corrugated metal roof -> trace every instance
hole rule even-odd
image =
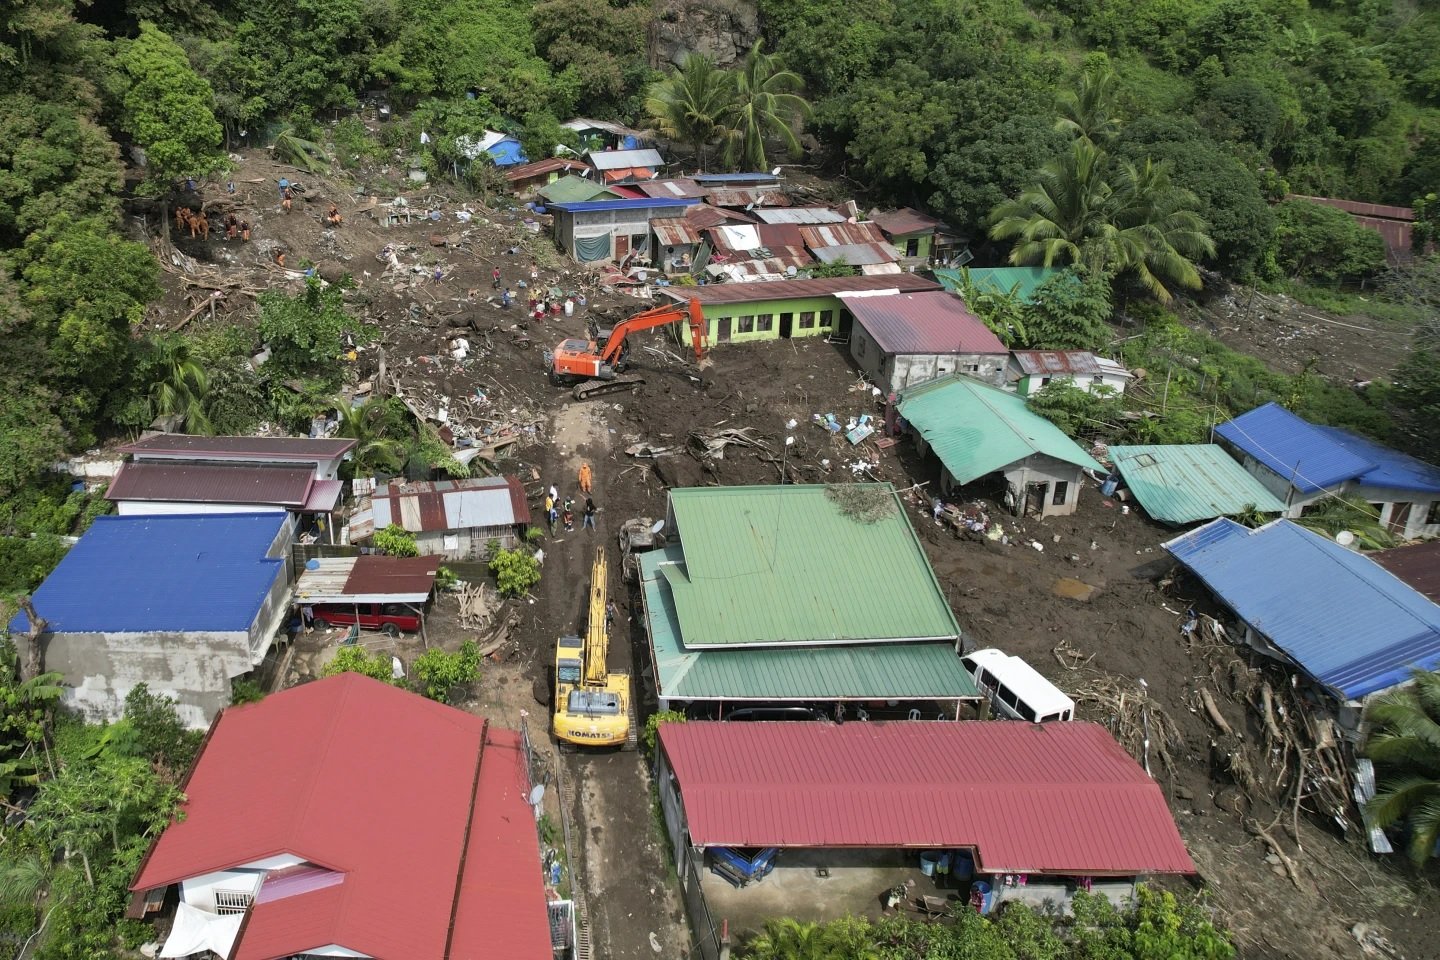
[[[942,225],[941,221],[908,207],[872,216],[872,220],[886,235],[893,236],[932,232]]]
[[[948,289],[957,292],[961,291],[963,274],[968,272],[972,284],[983,292],[1006,294],[1013,292],[1023,302],[1033,302],[1035,293],[1044,282],[1060,272],[1061,268],[1032,266],[1027,267],[971,268],[952,269],[948,268],[937,268],[933,272],[937,280]]]
[[[801,227],[801,232],[807,246],[813,249],[825,247],[874,244],[889,247],[882,233],[872,223],[849,223],[844,222]],[[893,248],[891,254],[894,260]]]
[[[795,485],[672,489],[668,497],[685,562],[661,569],[674,598],[687,649],[741,645],[772,646],[956,638],[960,631],[899,499],[889,484],[845,485],[844,493],[877,498],[890,506],[888,515],[867,524],[848,516],[822,485]]]
[[[1436,540],[1377,552],[1369,555],[1374,560],[1412,588],[1440,604],[1440,540]]]
[[[283,561],[265,556],[289,519],[283,512],[225,514],[99,517],[34,593],[34,608],[55,633],[198,631],[248,632],[277,577],[283,576]],[[19,613],[10,623],[11,632],[29,629],[25,616]]]
[[[582,160],[574,158],[552,157],[507,168],[503,173],[507,180],[513,182],[547,174],[553,172],[564,172],[590,170],[590,165]]]
[[[775,281],[762,283],[712,284],[685,288],[680,293],[671,288],[662,292],[680,302],[693,298],[705,305],[837,296],[845,293],[881,290],[893,290],[903,292],[940,289],[937,284],[918,274],[903,273],[898,275],[837,277]]]
[[[722,210],[703,203],[698,203],[686,209],[684,213],[685,219],[694,227],[701,230],[729,223],[743,223],[752,221],[751,216],[732,210]]]
[[[816,224],[829,224],[844,223],[846,218],[835,211],[822,207],[782,208],[758,209],[750,212],[762,222],[771,223]]]
[[[655,218],[650,220],[650,226],[661,246],[677,246],[694,244],[700,242],[700,237],[691,224],[683,218]]]
[[[857,266],[865,266],[881,264],[892,264],[897,262],[898,256],[892,247],[878,243],[860,243],[815,247],[811,248],[816,259],[826,263],[842,263]]]
[[[549,960],[550,951],[534,821],[517,764],[517,737],[509,731],[488,731],[485,720],[349,672],[277,693],[256,704],[227,709],[216,722],[186,784],[185,818],[169,825],[156,843],[131,889],[145,890],[286,853],[343,873],[341,883],[276,899],[261,896],[245,923],[232,960],[266,960],[333,943],[375,957],[420,956],[464,960],[494,952],[496,942],[506,944],[504,956]],[[356,831],[356,823],[384,825],[380,830]]]
[[[1253,508],[1263,513],[1281,513],[1286,506],[1254,478],[1219,446],[1214,444],[1111,446],[1108,452],[1129,489],[1151,517],[1168,523],[1182,524],[1239,514]]]
[[[598,170],[607,171],[626,168],[656,168],[664,165],[664,161],[657,150],[647,149],[591,151],[586,154],[586,159]]]
[[[1216,427],[1217,434],[1291,483],[1294,488],[1303,492],[1315,492],[1359,477],[1377,466],[1366,456],[1351,451],[1322,430],[1274,402],[1270,402]]]
[[[314,480],[313,467],[228,465],[156,460],[152,461],[131,461],[123,464],[106,492],[106,498],[113,501],[141,501],[273,505],[297,509],[306,505]]]
[[[1104,470],[1052,422],[1030,411],[1023,398],[964,376],[952,375],[901,391],[900,414],[920,433],[958,483],[965,484],[1038,453],[1084,468]]]
[[[684,555],[677,545],[641,556],[642,593],[660,697],[679,700],[811,701],[818,700],[948,700],[978,697],[978,690],[962,666],[952,642],[861,644],[841,647],[689,649],[684,645],[679,619],[667,581],[659,571],[665,566],[679,563]]]
[[[585,202],[603,194],[609,198],[614,195],[610,189],[599,183],[574,175],[567,175],[537,190],[537,194],[553,204]]]
[[[761,185],[779,183],[780,177],[776,174],[761,172],[712,173],[696,173],[693,178],[698,182],[706,183],[752,184]]]
[[[1440,665],[1440,608],[1372,560],[1284,519],[1251,530],[1223,517],[1166,543],[1165,548],[1199,577],[1222,602],[1294,660],[1309,675],[1348,698],[1358,698],[1405,681],[1412,665],[1431,670]]]
[[[118,452],[137,456],[156,454],[170,455],[183,454],[196,459],[225,459],[229,458],[308,461],[315,462],[337,458],[352,450],[358,441],[349,438],[319,439],[284,437],[238,437],[226,436],[208,437],[174,434],[156,434],[116,448]]]
[[[676,198],[647,198],[608,199],[577,202],[553,202],[549,204],[550,209],[560,210],[573,214],[594,213],[621,210],[648,209],[668,209],[688,207],[700,202],[692,199]]]
[[[561,124],[561,127],[579,132],[592,129],[606,132],[616,136],[628,136],[641,137],[645,136],[644,132],[615,122],[582,117],[578,117]]]
[[[1101,373],[1101,368],[1094,354],[1088,351],[1040,351],[1013,351],[1013,355],[1022,372],[1027,375],[1082,374],[1094,375]]]
[[[884,352],[894,354],[982,354],[1005,355],[1009,350],[987,326],[968,309],[960,298],[942,290],[881,296],[840,296],[842,301],[858,323],[866,330]]]
[[[404,482],[392,481],[379,484],[371,497],[375,529],[383,529],[394,522],[411,532],[425,532],[523,524],[530,520],[528,503],[519,480],[513,477],[486,477],[450,481]]]
[[[694,180],[689,178],[679,177],[646,181],[634,184],[640,191],[649,197],[678,198],[702,198],[706,192]]]
[[[789,197],[778,189],[754,188],[738,188],[710,189],[705,192],[709,204],[720,207],[789,207]]]
[[[315,480],[311,486],[310,491],[305,503],[301,509],[305,512],[330,512],[335,509],[343,492],[344,482],[339,480]]]
[[[319,558],[311,560],[300,572],[295,588],[296,600],[311,603],[382,602],[423,603],[431,592],[440,562],[440,557],[401,558],[375,555],[364,555],[356,557]]]
[[[1427,494],[1440,494],[1440,468],[1385,446],[1367,438],[1336,427],[1315,425],[1317,429],[1351,453],[1376,465],[1358,478],[1360,483],[1369,486],[1415,491]]]
[[[1349,213],[1366,217],[1405,221],[1415,221],[1415,214],[1413,208],[1378,204],[1349,200],[1301,195],[1292,195],[1287,199],[1299,199],[1336,208]]]
[[[1159,787],[1100,725],[1083,721],[1057,723],[896,721],[861,723],[790,722],[661,724],[658,737],[679,785],[691,841],[699,846],[975,848],[982,872],[1088,875],[1187,874],[1196,872]]]

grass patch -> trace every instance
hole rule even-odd
[[[1362,316],[1396,329],[1407,329],[1416,325],[1422,318],[1422,312],[1414,306],[1394,302],[1383,298],[1376,292],[1367,293],[1324,288],[1293,281],[1283,281],[1272,286],[1273,292],[1283,293],[1303,304],[1343,316]]]

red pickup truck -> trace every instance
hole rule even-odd
[[[358,623],[362,629],[382,631],[388,635],[395,636],[401,632],[414,633],[420,630],[421,619],[414,609],[403,604],[360,603],[356,604],[322,604],[314,606],[314,618],[316,622],[328,627],[347,627]]]

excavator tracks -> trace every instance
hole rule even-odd
[[[645,378],[641,376],[619,376],[609,380],[588,380],[576,385],[572,392],[575,399],[581,401],[592,399],[606,394],[627,391],[631,390],[645,382]]]

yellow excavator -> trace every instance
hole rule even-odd
[[[559,639],[556,650],[553,731],[561,747],[588,746],[616,746],[633,748],[635,742],[629,674],[608,672],[608,635],[606,611],[608,591],[608,563],[603,547],[597,551],[592,569],[586,637],[566,636]]]

